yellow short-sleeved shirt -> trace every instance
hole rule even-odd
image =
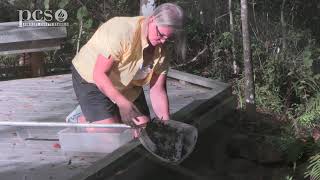
[[[140,86],[142,86],[149,83],[153,73],[162,74],[168,71],[169,64],[162,46],[156,47],[154,56],[153,57],[154,62],[152,70],[145,79],[137,80],[133,80],[133,78],[143,63],[143,49],[147,47],[148,45],[146,37],[142,33],[142,23],[145,17],[141,16],[136,17],[114,17],[99,27],[89,41],[81,48],[79,52],[72,61],[72,63],[83,79],[90,83],[93,83],[93,71],[98,55],[102,53],[107,59],[110,55],[114,58],[115,62],[109,76],[114,86],[126,97],[133,102],[137,98],[141,90]]]

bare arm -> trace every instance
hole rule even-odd
[[[126,101],[126,98],[115,88],[110,79],[106,74],[110,74],[109,73],[111,70],[114,63],[114,61],[112,57],[106,58],[102,55],[99,55],[96,62],[93,73],[93,79],[95,83],[101,92],[102,92],[114,102],[118,104],[120,104],[124,101]]]
[[[135,126],[136,122],[134,125],[132,120],[133,120],[137,119],[135,118],[141,116],[141,114],[134,104],[131,102],[118,91],[112,83],[112,82],[108,76],[111,70],[114,63],[114,61],[112,57],[106,58],[102,55],[99,55],[96,62],[93,73],[93,79],[99,90],[112,100],[114,102],[118,105],[122,121],[131,126]]]
[[[156,114],[158,118],[165,120],[169,120],[170,118],[169,107],[169,103],[166,86],[166,82],[167,76],[164,74],[159,74],[161,75],[155,74],[153,74],[150,84],[150,97],[153,109]]]

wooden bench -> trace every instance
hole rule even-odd
[[[45,27],[47,26],[40,27],[36,26],[24,27],[19,27],[19,22],[7,22],[3,23],[0,23],[0,55],[19,54],[29,53],[30,57],[31,72],[33,77],[41,76],[45,74],[44,67],[44,51],[51,51],[60,49],[63,41],[67,35],[66,27]]]

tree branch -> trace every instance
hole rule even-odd
[[[173,68],[182,67],[190,64],[199,60],[197,59],[202,55],[208,50],[208,46],[205,46],[204,49],[203,49],[199,52],[198,53],[196,56],[189,61],[185,63],[174,66]],[[220,52],[220,50],[217,51],[212,54],[216,54]]]

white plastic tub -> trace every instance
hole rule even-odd
[[[61,148],[65,153],[80,152],[89,152],[106,153],[110,153],[133,139],[133,129],[121,129],[116,132],[110,132],[106,131],[100,132],[88,132],[83,128],[67,128],[62,130],[58,134]]]

